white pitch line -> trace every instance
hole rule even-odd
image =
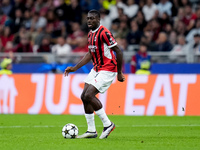
[[[132,127],[200,127],[200,124],[192,124],[190,125],[132,125]]]
[[[185,125],[181,124],[183,125],[133,125],[129,126],[123,125],[116,125],[116,127],[200,127],[200,124],[195,124],[187,125],[189,124]],[[34,126],[0,126],[0,130],[2,128],[43,128],[58,127],[64,127],[62,126],[46,125],[36,125]],[[88,127],[85,125],[76,125],[79,127]],[[102,125],[96,125],[96,127],[102,127]]]

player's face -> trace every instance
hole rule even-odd
[[[87,19],[87,24],[89,29],[95,30],[97,27],[98,29],[98,27],[100,23],[100,18],[99,20],[98,16],[95,15],[97,14],[89,13],[88,12]]]

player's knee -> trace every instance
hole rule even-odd
[[[91,94],[88,92],[87,91],[84,95],[84,100],[88,102],[92,100],[92,94]]]

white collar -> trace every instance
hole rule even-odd
[[[96,32],[96,30],[97,32],[101,25],[98,25],[100,26],[96,29],[91,31],[93,32],[92,33]]]

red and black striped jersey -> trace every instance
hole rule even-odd
[[[116,58],[113,52],[112,47],[113,47],[117,45],[117,43],[114,38],[110,31],[106,28],[104,26],[100,25],[97,29],[88,33],[88,49],[91,51],[93,64],[94,66],[94,70],[98,72],[103,70],[104,71],[117,72],[117,65]]]

